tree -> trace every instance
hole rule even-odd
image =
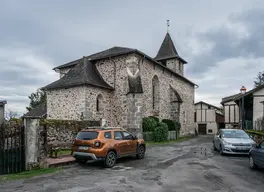
[[[255,77],[254,86],[257,87],[264,84],[264,70],[263,72],[259,72],[256,78]]]
[[[46,93],[39,89],[34,93],[33,93],[28,97],[30,100],[30,102],[29,107],[27,107],[25,108],[29,111],[37,106],[42,103],[46,102]]]
[[[9,109],[8,108],[5,112],[5,116],[6,120],[10,120],[15,118],[19,118],[19,113],[13,110]]]

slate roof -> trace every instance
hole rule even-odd
[[[66,74],[63,77],[56,81],[42,88],[44,90],[49,90],[61,88],[67,88],[77,86],[86,85],[90,85],[103,88],[110,89],[114,89],[109,84],[105,82],[100,74],[97,69],[95,65],[92,61],[89,61],[87,57],[85,57],[76,65]]]
[[[222,110],[220,108],[211,104],[207,103],[203,101],[198,101],[200,102],[196,102],[195,105],[200,104],[201,103],[215,108],[219,110]]]
[[[221,104],[223,105],[225,103],[231,101],[233,101],[235,97],[239,96],[241,94],[239,93],[236,94],[222,98]]]
[[[110,48],[106,50],[93,54],[87,57],[90,60],[97,60],[112,57],[125,54],[131,53],[136,51],[136,49],[124,47],[119,47],[115,46],[115,47]],[[54,70],[56,69],[60,69],[68,67],[71,67],[77,64],[81,61],[82,58],[81,58],[74,61],[72,61],[68,63],[64,64],[54,68]]]
[[[156,58],[155,56],[155,60],[159,61],[167,59],[177,58],[183,62],[183,64],[186,64],[187,62],[179,56],[169,33],[167,33],[164,39],[158,52]]]
[[[42,118],[46,116],[47,112],[47,108],[46,103],[41,103],[43,104],[40,104],[31,110],[22,117],[26,118]]]
[[[4,105],[8,103],[4,100],[0,100],[0,105]]]
[[[235,97],[234,100],[240,100],[238,99],[242,98],[242,96],[247,96],[254,93],[255,92],[264,88],[264,84],[259,86],[258,86],[249,91],[247,91],[244,95],[240,94]]]

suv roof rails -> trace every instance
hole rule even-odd
[[[87,127],[87,129],[95,129],[108,130],[115,129],[126,130],[120,127]]]

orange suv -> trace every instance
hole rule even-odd
[[[144,158],[146,149],[146,147],[143,139],[139,139],[128,132],[121,129],[117,129],[103,128],[101,129],[88,129],[80,131],[77,135],[73,143],[72,155],[78,163],[83,164],[89,161],[103,161],[106,168],[112,168],[116,163],[116,159],[127,156],[135,156],[139,159]]]

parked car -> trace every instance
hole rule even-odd
[[[116,163],[116,159],[127,156],[136,156],[139,160],[145,157],[146,146],[143,139],[139,139],[135,136],[128,132],[121,129],[111,129],[101,128],[103,129],[98,129],[90,130],[92,129],[83,130],[78,133],[76,138],[73,143],[72,155],[78,163],[82,164],[86,163],[90,161],[103,161],[106,168],[112,168]]]
[[[240,129],[220,129],[216,134],[214,137],[213,142],[213,146],[215,151],[219,151],[221,155],[228,154],[244,154],[248,155],[251,148],[253,144],[255,144],[254,140],[250,138],[248,134],[244,131]]]
[[[254,169],[259,167],[260,168],[264,168],[264,139],[263,141],[259,143],[261,144],[254,144],[251,149],[249,153],[249,164],[250,168]]]

